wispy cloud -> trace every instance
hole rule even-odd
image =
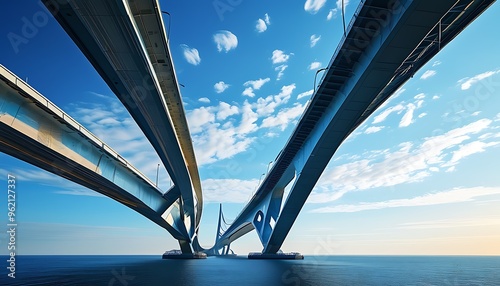
[[[266,83],[270,81],[270,78],[267,78],[263,79],[261,78],[257,80],[251,80],[244,83],[245,88],[246,87],[242,94],[243,95],[251,97],[254,97],[255,95],[254,90],[258,90]]]
[[[201,59],[198,50],[195,48],[191,48],[187,45],[184,44],[180,45],[183,51],[184,58],[185,58],[187,62],[193,65],[199,65],[201,61]]]
[[[430,176],[437,171],[453,171],[463,158],[497,146],[500,140],[496,138],[483,138],[481,133],[486,133],[494,128],[490,119],[481,119],[464,126],[453,129],[443,134],[425,138],[422,143],[403,142],[395,148],[371,151],[345,164],[326,169],[308,201],[313,203],[333,201],[341,197],[346,193],[352,191],[366,190],[378,187],[388,187],[403,184],[418,182]]]
[[[23,181],[30,182],[36,182],[36,184],[50,186],[53,193],[59,194],[70,195],[86,196],[99,197],[106,197],[96,191],[91,190],[83,186],[77,184],[61,177],[53,174],[47,171],[36,169],[33,166],[33,169],[16,169],[7,171],[7,170],[0,169],[0,174],[14,173],[18,179]]]
[[[304,5],[304,10],[312,14],[315,14],[325,5],[326,1],[327,0],[306,0],[306,1]]]
[[[337,11],[337,9],[330,9],[328,14],[327,15],[327,21],[329,21],[333,18],[336,17]]]
[[[389,115],[394,112],[396,112],[398,113],[404,110],[405,108],[402,104],[398,104],[398,105],[390,107],[386,109],[376,116],[375,116],[373,120],[373,124],[377,124],[382,122],[386,120]]]
[[[485,151],[486,151],[487,148],[498,145],[500,142],[488,142],[488,143],[480,141],[475,141],[467,144],[461,145],[460,145],[459,149],[453,152],[453,155],[450,161],[443,165],[444,166],[451,166],[456,165],[457,162],[464,158],[477,153],[481,153]]]
[[[437,74],[438,73],[434,70],[428,70],[424,72],[420,78],[424,80],[429,78]]]
[[[204,103],[210,103],[210,99],[209,99],[206,97],[201,97],[203,98],[199,98],[198,101]]]
[[[279,71],[278,72],[276,80],[281,80],[282,76],[283,78],[284,72],[288,67],[288,65],[283,64],[281,65],[280,65],[276,67],[275,66],[275,71]]]
[[[265,118],[262,122],[262,127],[280,127],[281,131],[285,130],[291,121],[301,116],[304,110],[305,105],[299,104],[295,104],[293,107],[280,110],[275,116],[270,116]]]
[[[214,86],[214,90],[215,88],[216,93],[220,93],[224,92],[227,88],[229,88],[230,85],[228,84],[223,81],[221,81],[217,82]]]
[[[367,128],[364,132],[365,134],[369,134],[376,133],[380,131],[384,128],[386,127],[383,126],[371,126]]]
[[[460,84],[461,90],[466,90],[470,88],[473,85],[478,82],[494,75],[498,73],[500,73],[500,69],[498,70],[492,71],[488,71],[474,76],[470,78],[467,78],[459,80],[458,83]]]
[[[500,217],[487,216],[485,217],[472,218],[462,219],[448,219],[436,220],[405,223],[399,225],[399,228],[404,229],[432,229],[453,228],[457,227],[461,228],[468,227],[487,226],[500,225]]]
[[[310,90],[305,92],[300,93],[297,97],[297,99],[299,99],[310,96],[313,94],[313,89]]]
[[[261,33],[267,30],[268,26],[272,23],[270,23],[270,18],[268,14],[266,12],[264,19],[260,19],[260,18],[257,20],[256,27],[257,32]]]
[[[258,179],[245,180],[235,179],[223,179],[211,178],[202,181],[203,189],[203,194],[205,202],[228,203],[243,203],[248,202],[252,195],[258,185]]]
[[[236,36],[231,32],[226,30],[222,30],[217,32],[217,33],[213,35],[213,39],[217,46],[217,49],[219,52],[224,51],[227,53],[229,51],[236,48],[238,44],[238,40]]]
[[[309,70],[316,70],[320,68],[321,67],[321,63],[319,62],[312,62],[308,67]]]
[[[280,93],[258,98],[253,102],[245,101],[242,106],[231,105],[222,101],[216,106],[206,106],[187,111],[187,117],[192,135],[195,151],[199,165],[204,165],[230,158],[249,149],[258,136],[256,132],[264,128],[271,130],[266,132],[267,136],[272,136],[272,130],[276,128],[286,128],[298,116],[299,106],[301,104],[297,104],[292,108],[278,109],[289,101],[295,88],[295,84],[282,86]],[[253,94],[254,89],[260,89],[265,83],[269,82],[269,78],[247,81],[246,86]],[[270,118],[264,123],[265,118]]]
[[[370,210],[377,210],[389,208],[426,206],[435,205],[466,202],[472,201],[480,197],[491,195],[496,195],[500,194],[500,187],[475,187],[473,188],[464,188],[454,189],[446,191],[428,194],[408,199],[399,199],[377,202],[364,202],[353,205],[341,205],[319,208],[312,211],[318,213],[356,212]]]
[[[413,121],[413,114],[416,108],[417,107],[413,104],[411,103],[409,104],[408,104],[406,113],[403,116],[399,124],[399,127],[406,127],[410,125]]]
[[[313,47],[314,47],[321,38],[321,35],[317,36],[319,35],[314,34],[312,36],[311,34],[310,41],[310,46]]]

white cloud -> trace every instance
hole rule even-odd
[[[392,113],[395,112],[399,112],[405,109],[405,108],[402,104],[398,104],[398,105],[391,107],[390,107],[386,109],[376,116],[374,117],[373,124],[381,123],[381,122],[385,121],[388,116]]]
[[[492,130],[491,123],[494,121],[487,119],[481,119],[469,124],[449,131],[443,134],[425,138],[423,142],[419,144],[404,141],[395,148],[371,151],[354,158],[350,162],[332,167],[325,170],[308,200],[312,203],[322,203],[336,200],[348,192],[353,191],[367,190],[379,187],[388,187],[420,181],[432,175],[429,168],[435,167],[450,172],[459,164],[464,154],[480,152],[485,149],[497,145],[499,139],[480,139],[480,132]],[[475,143],[469,147],[460,147],[476,141],[485,143]],[[455,154],[461,148],[465,149]]]
[[[255,95],[254,91],[253,93],[253,88],[251,87],[247,87],[247,89],[246,87],[242,93],[242,95],[244,95],[250,97],[254,97]]]
[[[286,63],[289,59],[290,58],[290,54],[286,54],[281,50],[277,50],[274,50],[272,56],[272,63],[275,64]]]
[[[213,39],[217,46],[217,49],[220,53],[223,49],[226,53],[229,51],[236,48],[238,44],[238,40],[236,36],[231,32],[226,30],[222,30],[217,32],[217,33],[213,35]]]
[[[435,95],[431,98],[434,100],[436,100],[440,98],[440,96],[436,95]]]
[[[301,116],[304,110],[305,106],[301,104],[296,104],[295,106],[290,108],[286,108],[282,110],[280,110],[276,116],[270,116],[265,118],[262,123],[261,127],[275,127],[280,126],[281,131],[285,130],[291,121]]]
[[[422,118],[426,116],[428,114],[424,112],[420,114],[419,113],[418,118]]]
[[[184,44],[180,45],[183,50],[183,55],[187,62],[193,65],[199,65],[201,61],[201,59],[198,50],[195,48],[191,48],[188,46]]]
[[[225,83],[224,81],[220,81],[214,85],[214,90],[215,88],[216,93],[221,93],[225,91],[230,85]]]
[[[451,160],[446,164],[443,166],[449,166],[454,165],[460,160],[464,158],[474,154],[479,153],[486,151],[486,148],[494,146],[500,143],[500,142],[491,142],[487,143],[480,141],[476,141],[463,145],[461,145],[459,149],[453,152],[453,155]]]
[[[401,120],[399,124],[399,127],[406,127],[410,125],[412,123],[413,119],[413,114],[416,107],[415,105],[410,103],[411,104],[408,104],[406,113],[404,115]]]
[[[310,40],[310,46],[313,47],[314,47],[321,38],[321,35],[317,36],[318,35],[315,34],[311,35]]]
[[[270,18],[268,14],[266,12],[264,19],[260,19],[260,18],[257,20],[256,29],[259,33],[261,33],[267,30],[267,28],[270,24]]]
[[[268,116],[273,113],[274,113],[276,108],[281,105],[287,103],[291,96],[291,95],[296,87],[295,84],[291,84],[282,87],[280,93],[276,95],[270,95],[265,98],[259,98],[253,106],[256,110],[257,114],[260,116]]]
[[[201,97],[203,98],[199,98],[198,101],[204,103],[210,103],[210,99],[209,99],[206,97]]]
[[[269,15],[266,13],[264,19],[265,23],[268,25],[270,25],[271,24]]]
[[[433,67],[436,66],[440,65],[442,62],[438,60],[434,61],[432,65]]]
[[[325,5],[326,1],[327,0],[306,0],[306,1],[304,5],[304,10],[312,14],[315,14]]]
[[[423,93],[420,93],[416,95],[415,94],[414,99],[420,100],[425,98],[427,96]]]
[[[481,217],[465,219],[461,218],[457,219],[446,219],[425,221],[406,223],[400,224],[399,228],[404,229],[432,229],[453,228],[458,227],[462,228],[466,227],[489,226],[493,226],[500,225],[500,218],[494,217],[485,216]]]
[[[251,80],[244,83],[245,89],[242,93],[242,95],[253,97],[255,96],[254,90],[258,90],[266,83],[270,81],[270,78],[267,78],[263,79],[261,78],[257,80]]]
[[[224,102],[220,102],[219,105],[219,107],[217,113],[217,120],[225,120],[227,117],[238,114],[239,112],[239,110],[237,106],[232,106],[229,104]]]
[[[376,133],[380,131],[385,127],[383,126],[371,126],[367,128],[364,132],[366,134]]]
[[[258,179],[249,180],[231,179],[207,179],[202,181],[203,189],[203,193],[204,201],[208,202],[225,203],[244,203],[248,202],[256,188],[258,184]]]
[[[320,213],[356,212],[368,210],[376,210],[389,208],[425,206],[447,204],[474,201],[476,198],[491,195],[496,195],[500,194],[500,187],[474,187],[472,188],[462,188],[429,194],[407,199],[397,199],[379,202],[373,202],[361,203],[354,205],[339,205],[337,206],[320,208],[313,210],[313,212]]]
[[[320,68],[321,67],[321,63],[319,62],[313,62],[309,65],[308,69],[311,70],[316,70]]]
[[[493,71],[489,71],[476,75],[471,78],[466,78],[461,80],[460,79],[458,83],[461,83],[461,88],[462,90],[466,90],[468,89],[474,84],[482,80],[492,76],[498,73],[500,73],[500,68],[499,70]]]
[[[285,129],[302,113],[304,106],[296,103],[292,108],[278,109],[284,104],[288,103],[295,88],[295,84],[282,86],[280,93],[261,97],[252,103],[245,101],[242,106],[233,106],[222,101],[216,106],[202,107],[186,112],[191,132],[198,163],[204,165],[230,158],[249,149],[258,136],[272,137],[277,135],[273,128]],[[244,84],[251,94],[255,90],[260,88],[271,79],[268,78],[249,81]],[[269,127],[271,130],[260,133],[255,132]]]
[[[276,67],[275,66],[275,71],[278,71],[277,78],[276,80],[280,80],[283,76],[284,75],[284,71],[287,69],[288,65],[283,64],[281,65],[280,65]]]
[[[255,138],[242,136],[238,132],[237,128],[230,124],[228,124],[223,127],[216,124],[208,124],[204,127],[203,132],[192,135],[197,160],[201,166],[202,165],[229,158],[248,149],[248,148]]]
[[[244,83],[244,86],[251,86],[254,90],[258,90],[266,83],[270,81],[270,78],[266,78],[264,79],[260,78],[257,80],[251,80]]]
[[[424,80],[429,78],[435,75],[436,75],[437,72],[434,70],[428,70],[424,72],[420,78]]]
[[[189,123],[190,131],[194,133],[196,133],[201,132],[206,125],[210,123],[215,121],[215,116],[212,111],[210,107],[201,107],[187,112],[186,115],[187,120]]]
[[[313,89],[310,90],[302,93],[300,93],[297,97],[297,99],[300,99],[304,97],[311,96],[313,93]]]
[[[334,17],[336,17],[337,11],[337,9],[330,9],[328,14],[327,17],[327,21],[329,21]]]
[[[257,32],[261,33],[267,30],[267,26],[264,20],[262,19],[258,19],[257,21],[256,28]]]

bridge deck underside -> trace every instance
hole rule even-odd
[[[82,51],[111,89],[124,105],[149,140],[165,166],[175,186],[166,196],[170,198],[180,194],[181,207],[179,216],[188,230],[190,240],[197,230],[202,213],[202,197],[197,166],[187,125],[170,54],[166,41],[161,14],[156,0],[138,0],[130,1],[108,0],[74,0],[70,1],[42,0],[68,34]]]
[[[175,200],[167,200],[151,181],[137,170],[117,153],[52,103],[0,65],[0,128],[2,136],[0,136],[0,151],[79,184],[113,199],[140,213],[149,219],[167,230],[177,239],[183,239],[188,235],[180,229],[175,228],[172,221],[168,222],[169,208],[175,207]]]
[[[439,1],[426,0],[416,1],[395,1],[393,6],[387,8],[387,1],[368,1],[362,1],[348,27],[347,32],[334,54],[320,85],[283,150],[279,154],[275,163],[252,199],[218,241],[215,248],[219,248],[230,243],[250,230],[246,226],[252,221],[259,210],[266,209],[271,200],[270,195],[294,178],[292,188],[267,241],[263,243],[265,252],[274,253],[278,251],[303,205],[327,164],[342,141],[421,67],[427,62],[494,1],[455,0]]]

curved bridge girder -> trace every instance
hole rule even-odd
[[[68,34],[74,41],[115,94],[122,102],[157,152],[173,182],[180,192],[182,214],[181,219],[192,239],[198,229],[202,211],[203,199],[197,166],[170,53],[166,38],[159,3],[155,0],[42,0]]]
[[[349,134],[369,116],[423,65],[428,61],[480,14],[492,4],[495,0],[445,0],[436,2],[432,0],[406,0],[394,1],[366,0],[361,2],[347,30],[346,36],[342,40],[334,54],[319,87],[312,98],[289,140],[276,159],[274,164],[251,200],[238,216],[230,227],[217,240],[214,249],[220,249],[255,228],[263,246],[263,253],[275,253],[279,250],[311,191],[336,150]],[[282,204],[283,188],[293,182],[287,198]],[[259,221],[255,221],[259,214],[266,219]]]
[[[175,212],[179,207],[178,197],[173,189],[164,194],[147,178],[116,152],[52,103],[9,71],[0,65],[0,128],[2,136],[0,136],[0,151],[39,167],[45,170],[89,188],[113,199],[140,213],[165,229],[176,239],[189,242],[189,236],[185,228],[176,226],[173,220],[168,217],[179,215]]]

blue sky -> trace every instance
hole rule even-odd
[[[496,35],[500,6],[496,3],[426,65],[348,138],[335,154],[308,200],[283,246],[283,250],[317,254],[500,254],[500,184],[498,180],[500,161],[500,40]],[[241,1],[160,1],[163,9],[171,14],[170,45],[199,165],[205,201],[200,237],[202,245],[211,246],[215,238],[219,202],[223,203],[226,218],[234,218],[252,195],[268,165],[278,154],[291,133],[312,92],[315,70],[327,65],[342,35],[342,22],[337,1]],[[131,162],[154,181],[159,160],[154,151],[123,107],[79,50],[57,23],[38,2],[13,2],[6,3],[0,14],[0,63],[18,75],[76,119]],[[0,171],[5,187],[7,172],[18,176],[17,208],[19,241],[18,254],[159,254],[165,250],[179,247],[167,232],[128,208],[108,198],[6,155],[0,153]],[[256,234],[252,232],[231,245],[240,254],[262,249]],[[159,187],[167,190],[170,183],[166,170],[160,170]],[[347,24],[360,1],[346,1]],[[0,235],[0,252],[6,252],[4,230]],[[12,45],[12,34],[23,36],[25,41]],[[30,22],[34,29],[24,28]]]

